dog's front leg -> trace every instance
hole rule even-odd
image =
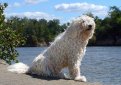
[[[70,78],[76,80],[77,81],[86,82],[86,77],[85,76],[81,76],[80,73],[80,66],[79,62],[81,62],[77,60],[76,62],[72,61],[71,63],[69,60],[69,67],[68,65],[69,70]]]

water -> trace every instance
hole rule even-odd
[[[88,81],[91,82],[99,82],[103,84],[104,85],[121,85],[121,47],[87,47],[87,49],[85,57],[83,59],[81,67],[81,71],[82,75],[85,75],[86,76]],[[19,60],[20,61],[29,65],[31,65],[32,60],[44,50],[47,48],[44,47],[42,48],[38,47],[30,47],[28,48],[17,48],[18,51],[20,55],[18,58]]]

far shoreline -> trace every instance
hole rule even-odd
[[[89,45],[86,47],[121,47],[121,45]],[[32,48],[36,47],[40,48],[38,47],[45,48],[50,46],[20,46],[16,48],[25,48],[34,47]]]

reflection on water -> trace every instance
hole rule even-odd
[[[83,76],[84,74],[87,78],[89,82],[100,82],[104,84],[105,85],[121,85],[121,47],[87,47],[86,55],[84,56],[81,67],[81,72]],[[19,50],[19,54],[20,54],[18,58],[19,60],[20,61],[29,65],[31,65],[32,60],[44,50],[46,49],[46,47],[40,48],[42,47],[30,47],[28,48],[17,48],[18,52]]]

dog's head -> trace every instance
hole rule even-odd
[[[76,27],[80,29],[80,31],[93,31],[95,28],[95,24],[94,19],[86,15],[82,15],[84,16],[79,17],[73,21],[74,25],[78,26]]]
[[[93,31],[95,28],[95,24],[94,19],[88,16],[84,15],[85,16],[80,17],[80,21],[79,22],[81,26],[81,29],[84,31]]]
[[[73,35],[75,34],[75,36],[77,36],[81,34],[82,35],[88,37],[86,38],[91,38],[94,32],[95,28],[95,24],[94,19],[86,15],[83,15],[83,16],[76,18],[71,24],[69,29],[72,31]]]

